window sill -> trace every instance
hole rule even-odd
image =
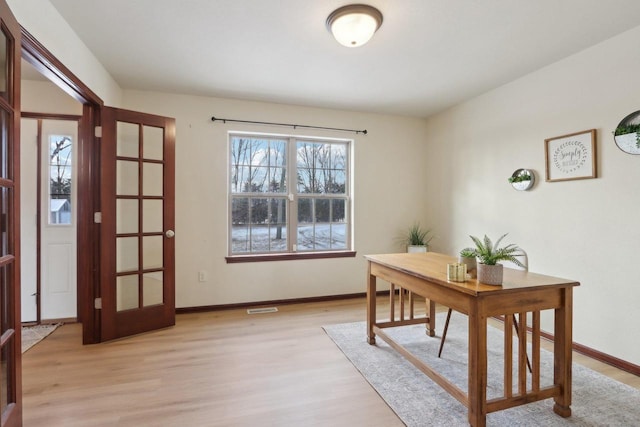
[[[357,252],[353,251],[340,251],[338,252],[326,252],[304,253],[292,253],[268,255],[269,254],[251,255],[243,255],[229,256],[225,257],[227,263],[237,263],[260,262],[274,261],[297,260],[319,259],[355,257]]]

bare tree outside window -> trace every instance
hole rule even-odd
[[[326,250],[347,249],[345,217],[345,201],[343,197],[346,193],[347,159],[346,143],[317,142],[313,141],[298,141],[297,146],[297,178],[298,192],[301,196],[298,200],[298,217],[297,238],[299,250]],[[314,196],[307,198],[306,195]]]
[[[344,194],[346,190],[346,147],[342,144],[308,142],[298,142],[297,152],[298,192],[312,194]]]
[[[49,198],[50,213],[49,224],[71,224],[72,164],[72,141],[71,136],[51,135],[49,139],[49,169],[50,173]]]
[[[232,252],[238,253],[249,252],[285,252],[287,247],[286,226],[286,198],[287,194],[286,179],[286,140],[277,139],[239,136],[231,138],[231,193],[240,197],[232,197]]]

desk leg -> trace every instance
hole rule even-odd
[[[469,401],[468,414],[468,419],[471,426],[478,427],[484,427],[486,424],[486,396],[487,374],[487,318],[483,315],[479,315],[477,309],[469,314],[468,319],[469,337],[468,362],[468,397]]]
[[[375,344],[375,335],[373,331],[373,327],[376,322],[376,276],[371,274],[371,262],[368,262],[367,279],[367,339],[368,343],[372,345]]]
[[[427,330],[426,332],[428,336],[433,337],[437,334],[435,330],[436,326],[436,304],[434,300],[428,299],[427,305],[426,310],[427,308],[427,315],[430,321],[426,325]]]
[[[565,418],[571,416],[572,376],[572,288],[568,287],[564,289],[563,302],[563,306],[555,310],[554,353],[554,384],[559,384],[561,388],[561,395],[554,398],[555,402],[553,409],[555,413]]]

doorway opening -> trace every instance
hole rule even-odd
[[[21,198],[21,246],[22,250],[21,267],[22,272],[21,289],[21,315],[23,324],[75,322],[78,316],[77,267],[78,263],[77,236],[78,217],[77,162],[79,123],[82,112],[82,105],[62,91],[23,60],[22,71],[21,166],[22,175]]]

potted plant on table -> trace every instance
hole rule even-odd
[[[472,278],[476,278],[477,270],[477,263],[476,258],[475,251],[469,248],[464,248],[466,249],[461,250],[458,257],[458,262],[466,265],[467,266],[466,270],[468,275]]]
[[[407,246],[407,252],[411,253],[416,252],[427,252],[429,244],[433,237],[434,236],[430,236],[430,230],[422,228],[419,223],[414,223],[409,229],[403,239]]]
[[[467,248],[463,251],[470,251],[474,253],[478,260],[477,272],[478,282],[491,285],[501,285],[503,278],[503,265],[498,263],[500,261],[510,261],[519,266],[524,268],[524,265],[516,258],[523,255],[521,250],[516,244],[510,244],[503,247],[499,247],[500,243],[507,234],[503,234],[494,244],[485,234],[483,241],[474,236],[470,236],[475,245],[475,248]]]

